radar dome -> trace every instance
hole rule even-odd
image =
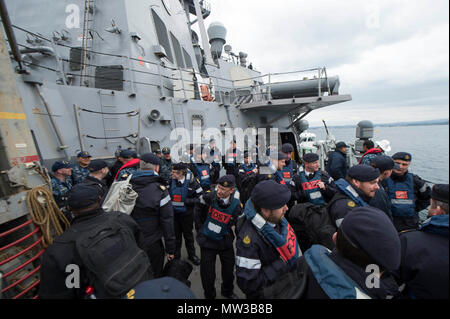
[[[225,45],[226,41],[226,37],[227,31],[225,27],[222,23],[218,22],[212,22],[207,30],[209,39],[210,39],[211,48],[211,52],[214,58],[216,59],[221,57],[223,46]]]
[[[356,129],[356,137],[362,139],[366,139],[373,138],[374,134],[374,124],[370,121],[365,120],[358,123]]]

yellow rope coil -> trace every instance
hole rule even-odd
[[[38,173],[43,177],[49,187],[43,186],[35,187],[28,191],[27,196],[27,207],[33,222],[40,227],[42,235],[42,244],[45,249],[52,244],[55,237],[60,235],[71,225],[56,203],[53,197],[51,184],[45,174],[39,169],[37,169]]]

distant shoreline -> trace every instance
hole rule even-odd
[[[374,127],[395,127],[416,126],[426,126],[445,125],[449,125],[449,120],[447,119],[445,120],[435,120],[431,121],[415,122],[406,122],[388,123],[374,124]],[[356,127],[356,123],[355,125],[345,125],[331,126],[327,125],[328,128],[352,128]],[[323,128],[323,126],[313,126],[315,127],[310,127],[310,129]]]

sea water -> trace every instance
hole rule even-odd
[[[409,152],[412,156],[412,160],[410,168],[410,172],[416,174],[422,178],[433,183],[449,183],[449,125],[430,125],[426,126],[407,126],[385,127],[375,127],[373,141],[378,141],[386,139],[390,142],[392,150],[387,155],[392,155],[398,152]],[[356,140],[356,126],[352,128],[346,127],[328,127],[329,133],[335,136],[336,142],[341,141],[352,143]],[[316,134],[318,140],[323,140],[326,136],[325,128],[312,128],[307,131]]]

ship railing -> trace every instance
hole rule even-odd
[[[318,95],[320,96],[326,92],[330,95],[331,91],[330,85],[325,67],[320,67],[288,72],[276,73],[270,73],[242,79],[234,80],[223,78],[213,75],[206,76],[192,68],[192,69],[168,66],[163,63],[146,60],[141,57],[135,58],[124,55],[101,52],[90,50],[84,50],[91,55],[101,55],[111,57],[116,57],[123,61],[134,61],[141,65],[148,66],[146,70],[133,68],[130,63],[121,63],[128,76],[120,80],[129,84],[131,93],[134,93],[135,85],[143,85],[152,86],[158,88],[162,97],[164,97],[163,89],[175,93],[181,93],[187,100],[189,92],[191,97],[193,95],[200,94],[198,85],[208,85],[219,103],[226,104],[226,97],[229,96],[235,101],[239,100],[242,96],[251,97],[252,101],[272,100],[271,91],[273,86],[288,80],[294,80],[311,79],[307,77],[300,77],[306,73],[312,73],[312,79],[317,79]],[[56,63],[56,69],[53,67],[29,61],[25,63],[30,66],[42,68],[70,77],[79,77],[80,74],[72,72],[65,72],[62,70],[61,63]],[[54,45],[72,48],[71,46],[48,39],[43,36],[14,25],[11,26],[16,29]],[[134,75],[139,73],[157,77],[159,80],[155,83],[136,81]],[[165,85],[163,79],[173,81],[181,81],[181,88],[175,88]],[[116,80],[119,79],[96,75],[86,74],[84,77],[93,79]],[[97,65],[81,60],[78,64],[89,67],[98,67],[101,65]],[[19,44],[19,46],[25,50],[34,49],[29,45]],[[57,57],[63,62],[77,63],[62,57]],[[186,73],[192,75],[192,79],[187,79],[182,75]],[[322,79],[326,80],[326,87],[322,87]],[[252,83],[248,85],[242,83],[246,82]],[[207,5],[206,1],[203,5]]]
[[[0,240],[10,235],[12,236],[22,234],[27,228],[33,231],[12,242],[4,246],[0,247],[0,267],[4,267],[7,271],[2,273],[2,282],[6,284],[6,287],[1,287],[1,295],[5,296],[8,291],[11,299],[18,299],[28,294],[29,295],[33,289],[39,285],[40,281],[39,277],[40,265],[35,267],[32,263],[37,261],[45,251],[42,245],[42,237],[36,238],[41,229],[34,224],[32,220],[29,220],[11,229],[0,234]],[[11,262],[21,263],[18,266],[14,265],[12,270],[6,267]],[[16,253],[14,252],[10,253],[9,250],[15,247],[20,247],[20,251]],[[21,247],[25,241],[29,242],[30,238],[33,243],[26,247]],[[31,299],[37,299],[37,294]],[[26,268],[22,273],[18,272]],[[30,228],[33,223],[34,229]],[[12,293],[14,287],[15,292]],[[17,293],[15,296],[11,295]]]

